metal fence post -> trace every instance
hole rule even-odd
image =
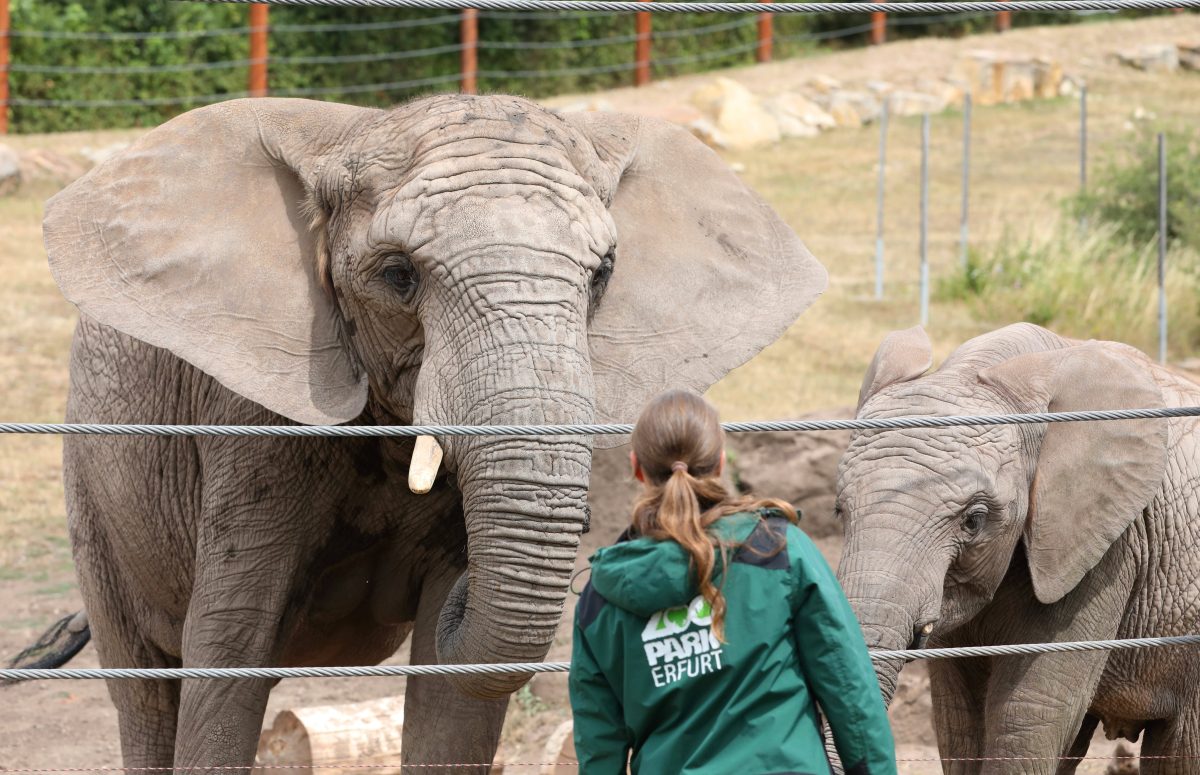
[[[960,240],[960,260],[962,267],[966,268],[968,264],[969,222],[970,139],[971,135],[972,99],[970,93],[966,93],[964,97],[963,112],[963,145],[961,197]]]
[[[877,12],[871,13],[871,24],[870,43],[873,45],[880,45],[886,42],[886,33],[887,15],[883,12]]]
[[[460,54],[460,71],[461,79],[460,88],[462,93],[473,95],[478,93],[477,79],[478,67],[477,61],[478,39],[478,10],[467,8],[461,10],[460,31],[460,42],[462,47]]]
[[[10,21],[9,0],[0,0],[0,135],[6,134],[8,130],[8,110],[9,88],[8,67],[10,59],[9,39]]]
[[[926,112],[922,117],[921,139],[920,188],[920,321],[922,326],[928,325],[929,313],[928,223],[929,197],[928,164],[930,137],[930,116]]]
[[[248,94],[253,97],[265,97],[268,93],[268,41],[269,5],[265,3],[254,3],[249,8],[250,46],[249,57]]]
[[[643,86],[651,82],[651,37],[652,33],[651,20],[652,14],[648,12],[637,12],[636,17],[636,29],[634,86]],[[647,3],[651,0],[642,0]]]
[[[758,43],[756,51],[756,61],[760,63],[770,62],[773,54],[773,13],[760,13],[757,22],[757,29]],[[764,2],[773,2],[773,0],[764,0]]]
[[[1167,247],[1168,214],[1166,138],[1164,133],[1158,133],[1158,139],[1158,294],[1159,362],[1165,364],[1167,360],[1167,302],[1165,282],[1165,267]]]
[[[875,298],[880,301],[884,295],[884,230],[885,208],[886,152],[886,146],[889,112],[889,101],[885,98],[882,103],[880,118],[880,132],[877,189],[877,230],[875,244]]]
[[[1088,129],[1087,85],[1083,84],[1080,91],[1079,122],[1080,131],[1079,186],[1081,196],[1086,192],[1087,184]],[[1080,229],[1086,228],[1086,215],[1080,214]]]

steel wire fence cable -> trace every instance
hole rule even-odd
[[[852,36],[870,31],[874,27],[870,22],[865,24],[844,28],[814,33],[804,33],[782,36],[773,36],[774,42],[792,42],[825,40]]]
[[[569,672],[570,662],[533,662],[529,663],[351,666],[288,668],[106,668],[0,669],[0,681],[128,679],[234,679],[404,677],[410,676],[551,673]],[[870,652],[871,661],[942,659],[1038,655],[1102,650],[1106,651],[1200,645],[1200,633],[1191,635],[1086,641],[919,649],[915,650],[879,650]]]
[[[31,30],[11,29],[7,33],[11,37],[21,37],[49,39],[108,41],[167,39],[184,39],[229,36],[243,36],[259,28],[245,26],[241,27],[191,30],[132,32]],[[317,24],[272,24],[267,28],[271,34],[277,33],[379,31],[433,26],[460,22],[461,17],[457,14],[444,14],[435,17],[377,22]]]
[[[597,11],[621,13],[744,13],[801,14],[826,13],[958,13],[1028,11],[1054,12],[1104,10],[1155,10],[1200,7],[1200,0],[989,0],[967,2],[787,2],[779,3],[757,2],[641,2],[637,0],[265,0],[270,5],[445,9],[470,8],[485,10]],[[197,2],[247,4],[263,0],[193,0]]]
[[[0,773],[150,772],[210,772],[214,770],[355,770],[492,767],[502,764],[506,767],[579,767],[576,761],[555,762],[494,762],[489,764],[471,763],[427,763],[423,764],[330,762],[302,764],[209,765],[142,767],[119,767],[109,766],[42,768],[12,768],[0,766]],[[1145,755],[1137,754],[1114,754],[1109,756],[1102,755],[1031,757],[904,757],[895,759],[896,763],[953,762],[1027,762],[1050,761],[1156,761],[1177,760],[1186,761],[1200,759],[1200,755],[1178,754]]]
[[[633,424],[511,425],[431,425],[427,426],[337,425],[314,426],[296,425],[249,426],[245,425],[191,425],[0,422],[0,434],[79,435],[215,436],[286,437],[413,437],[423,435],[448,436],[535,436],[624,435],[632,433]],[[841,420],[788,420],[721,423],[726,432],[802,432],[848,430],[886,430],[1035,424],[1065,422],[1109,421],[1200,417],[1200,405],[1164,408],[980,415],[921,416]],[[398,82],[409,84],[438,80]],[[380,89],[394,84],[376,84]],[[447,81],[459,76],[447,76]]]

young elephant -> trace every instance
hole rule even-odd
[[[192,111],[157,128],[50,200],[44,230],[51,269],[64,293],[82,312],[72,351],[69,420],[106,423],[570,424],[632,420],[646,397],[672,385],[703,389],[779,335],[824,288],[827,275],[794,234],[714,153],[680,127],[616,114],[557,115],[517,97],[442,95],[383,110],[288,99],[239,100]],[[411,632],[414,663],[530,662],[543,659],[555,636],[587,513],[590,437],[446,437],[441,448],[422,440],[73,437],[63,446],[68,514],[81,591],[104,666],[245,666],[370,664],[390,656]],[[112,681],[126,767],[244,767],[252,762],[270,685],[267,681]],[[523,674],[416,678],[407,684],[403,757],[407,764],[491,762],[509,694],[527,680]]]
[[[840,465],[838,506],[847,537],[838,575],[873,647],[898,650],[923,645],[952,646],[1123,638],[1194,633],[1200,623],[1200,502],[1193,487],[1200,474],[1200,440],[1195,419],[1174,419],[860,432],[855,435]],[[1142,760],[1143,774],[1194,773],[1200,750],[1200,669],[1189,649],[1156,649],[930,661],[935,723],[942,756],[1006,759],[943,764],[946,773],[1074,773],[1078,761],[1056,759],[1082,756],[1100,720],[1110,737],[1144,734],[1143,755],[1182,757]],[[1200,404],[1200,387],[1121,344],[1069,341],[1037,326],[1019,324],[970,340],[930,375],[931,345],[921,328],[889,334],[873,360],[860,392],[860,418],[1144,408]],[[900,663],[878,666],[879,679],[888,699],[894,691]]]

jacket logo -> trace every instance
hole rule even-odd
[[[723,669],[721,644],[711,630],[712,612],[710,604],[701,596],[697,596],[689,605],[658,611],[650,617],[642,633],[645,654],[655,686],[660,688],[685,678],[711,673]]]

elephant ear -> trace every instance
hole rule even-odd
[[[1167,456],[1167,426],[1164,420],[1143,420],[1057,423],[1046,425],[1030,486],[1029,509],[1024,538],[1036,598],[1046,605],[1057,601],[1077,586],[1085,574],[1098,564],[1114,541],[1143,513],[1162,486]],[[1125,353],[1113,345],[1092,342],[1063,349],[1019,356],[979,372],[981,382],[998,388],[1021,403],[1030,403],[1034,411],[1060,412],[1154,408],[1164,407],[1163,395],[1139,356]]]
[[[917,326],[906,330],[892,332],[885,337],[872,360],[864,377],[860,390],[857,407],[859,412],[868,399],[888,386],[917,379],[932,366],[932,345],[923,327]]]
[[[780,336],[828,285],[827,272],[780,217],[736,176],[718,155],[684,129],[664,121],[607,113],[578,113],[565,118],[591,141],[615,189],[609,209],[618,233],[614,271],[590,327],[591,358],[596,385],[598,422],[633,422],[647,398],[671,386],[702,391]]]
[[[334,136],[372,111],[310,100],[236,100],[191,111],[149,132],[121,154],[103,163],[48,202],[43,228],[50,269],[63,294],[90,318],[171,352],[217,379],[226,387],[294,421],[319,424],[349,421],[360,413],[367,397],[366,379],[341,338],[339,312],[320,281],[319,234],[310,224],[307,189],[321,168],[321,138]]]

